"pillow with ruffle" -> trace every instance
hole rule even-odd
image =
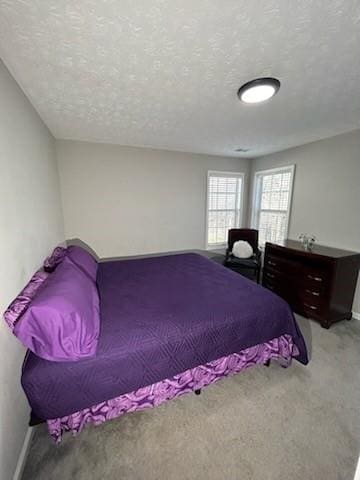
[[[45,271],[48,272],[53,272],[58,265],[62,262],[65,257],[67,252],[67,247],[57,246],[53,251],[51,255],[46,258],[43,265]]]
[[[15,299],[11,303],[6,310],[4,314],[4,318],[9,327],[13,330],[15,325],[19,318],[27,309],[37,293],[43,284],[50,274],[40,269],[35,273],[27,284]]]
[[[99,297],[95,283],[66,256],[61,263],[49,277],[43,288],[39,292],[16,324],[13,333],[23,344],[39,357],[51,361],[76,361],[94,356],[96,351],[100,328]]]
[[[96,278],[97,274],[98,264],[97,260],[93,256],[93,255],[83,248],[76,245],[72,245],[67,248],[66,255],[69,258],[85,273],[96,283]]]
[[[236,257],[245,259],[249,258],[253,256],[253,249],[249,243],[245,241],[236,241],[233,246],[232,250],[232,254]]]

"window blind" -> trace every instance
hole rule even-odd
[[[209,172],[208,179],[208,209],[207,216],[208,220],[207,237],[207,245],[222,245],[226,243],[229,229],[240,225],[241,217],[241,205],[242,183],[243,179],[242,175],[221,173],[222,172]]]
[[[262,246],[267,242],[276,242],[284,240],[287,236],[288,222],[290,210],[291,195],[293,176],[293,167],[286,167],[272,172],[259,172],[255,174],[255,183],[256,193],[254,209],[255,213],[253,219],[254,227],[259,230],[259,242]]]

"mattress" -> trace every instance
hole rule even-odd
[[[288,304],[268,290],[198,254],[182,254],[141,259],[104,262],[99,264],[97,282],[100,299],[101,329],[96,357],[70,363],[45,361],[28,351],[24,362],[22,374],[22,385],[34,414],[43,420],[61,417],[171,377],[192,368],[287,334],[291,336],[299,351],[298,360],[304,364],[308,362],[305,343]]]

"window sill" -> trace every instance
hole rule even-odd
[[[208,245],[206,246],[206,250],[211,252],[225,254],[226,248],[227,248],[227,244],[225,242],[224,244]]]

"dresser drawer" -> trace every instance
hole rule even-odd
[[[326,314],[328,310],[328,306],[327,306],[326,302],[324,302],[320,304],[316,304],[308,302],[309,301],[304,300],[300,306],[301,311],[299,311],[299,313],[306,317],[311,318],[315,318],[315,319],[324,317]]]
[[[299,297],[303,303],[307,303],[308,305],[319,306],[323,304],[326,301],[326,297],[322,291],[316,290],[306,288],[305,290],[299,290]]]
[[[316,288],[316,287],[320,288],[321,287],[325,284],[326,280],[326,272],[323,270],[304,270],[304,281],[313,286]]]
[[[285,276],[282,274],[272,270],[268,269],[264,269],[263,274],[263,279],[271,283],[278,283],[280,280],[280,282],[285,281]]]
[[[311,309],[311,307],[316,307],[318,308],[322,306],[326,301],[326,296],[321,292],[313,290],[306,289],[304,290],[299,290],[299,297],[301,302],[308,305]]]
[[[289,301],[287,298],[287,293],[284,288],[283,285],[273,282],[266,280],[263,281],[263,286],[274,293],[279,296],[285,300],[289,302]]]
[[[325,294],[329,287],[330,281],[330,277],[329,272],[325,269],[304,269],[302,277],[302,290],[307,293],[311,297],[319,297]]]
[[[279,294],[277,287],[274,283],[268,280],[264,279],[263,278],[262,286],[274,292]]]
[[[306,278],[307,280],[315,283],[316,284],[320,284],[324,282],[325,280],[326,272],[321,270],[322,271],[318,270],[310,271],[312,270],[308,270],[304,273],[306,273]]]
[[[302,269],[301,264],[295,261],[290,260],[285,258],[281,258],[270,255],[266,255],[264,262],[264,269],[286,274],[294,275],[294,273]]]
[[[288,287],[291,285],[294,288],[298,288],[298,283],[303,284],[303,273],[301,267],[297,268],[288,269],[280,270],[276,270],[276,267],[271,267],[273,266],[265,265],[263,272],[263,279],[273,283],[279,283],[283,284]]]
[[[325,280],[322,282],[316,282],[315,284],[303,282],[299,282],[296,292],[295,301],[296,308],[294,308],[298,313],[302,314],[307,317],[311,317],[316,318],[324,313],[327,309],[328,303],[328,299],[325,288],[326,284]]]
[[[291,305],[295,300],[296,288],[286,277],[279,275],[275,275],[269,272],[264,272],[263,279],[263,286],[281,297]]]
[[[280,260],[273,256],[269,255],[268,254],[265,258],[264,262],[264,266],[267,266],[271,268],[279,268],[279,267],[281,264],[281,260]]]

